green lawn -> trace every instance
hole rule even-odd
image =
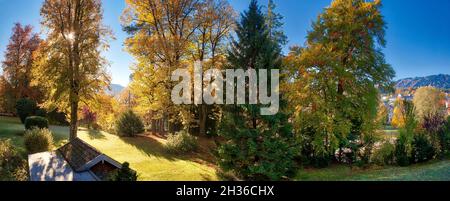
[[[185,156],[180,156],[169,154],[164,150],[164,140],[157,138],[142,137],[130,138],[123,138],[103,132],[93,131],[85,129],[80,129],[79,133],[79,137],[106,154],[121,162],[129,162],[132,168],[138,171],[141,180],[150,181],[188,181],[219,180],[212,159],[206,156],[210,150],[202,150],[202,154],[193,154]],[[443,180],[450,181],[450,160],[445,160],[407,167],[381,167],[364,170],[353,168],[343,165],[338,165],[323,169],[302,169],[295,178],[296,180],[315,181],[334,181],[349,180],[353,181],[368,180],[436,180]],[[0,138],[7,139],[11,139],[12,143],[22,151],[24,151],[23,138],[24,127],[17,118],[0,117]],[[67,127],[51,126],[55,141],[55,147],[59,147],[67,141],[69,131]]]
[[[90,131],[82,128],[79,132],[79,137],[98,149],[104,153],[121,162],[129,162],[132,168],[137,170],[140,180],[149,181],[186,181],[218,180],[215,168],[208,162],[207,162],[197,155],[183,156],[184,157],[169,154],[164,150],[163,143],[158,140],[146,137],[126,138],[119,138],[118,136],[109,134],[105,132]],[[17,118],[0,117],[0,138],[5,139],[11,139],[12,143],[22,151],[24,151],[23,136],[24,127]],[[51,126],[55,141],[55,147],[59,147],[67,141],[69,130],[67,127]]]
[[[364,170],[355,168],[351,169],[349,166],[341,165],[336,165],[328,168],[320,169],[306,169],[300,170],[295,180],[308,181],[450,181],[450,160],[445,160],[443,161],[435,161],[423,164],[414,165],[407,167],[377,167]]]

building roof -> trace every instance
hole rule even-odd
[[[97,181],[98,179],[93,173],[89,171],[81,172],[74,172],[73,170],[67,162],[61,155],[56,152],[43,152],[34,154],[28,156],[28,161],[30,177],[30,181]]]
[[[78,138],[76,138],[60,148],[58,150],[65,159],[75,171],[83,171],[87,170],[84,166],[98,157],[102,155],[103,154],[93,147]]]
[[[104,179],[92,171],[92,168],[99,164],[110,164],[110,167],[119,169],[122,167],[120,163],[102,153],[90,145],[78,138],[76,138],[63,146],[56,151],[52,152],[46,152],[29,155],[28,158],[30,177],[30,181],[98,181]],[[96,173],[104,173],[102,169],[101,171]]]

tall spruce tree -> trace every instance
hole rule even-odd
[[[260,115],[261,104],[255,105],[246,104],[242,105],[229,105],[224,110],[224,115],[219,129],[219,133],[226,141],[219,147],[219,164],[222,169],[226,171],[232,171],[244,180],[278,180],[288,175],[293,168],[295,164],[293,159],[295,155],[295,150],[292,145],[294,139],[291,127],[288,123],[288,116],[281,111],[273,116],[264,116]],[[278,41],[270,37],[270,30],[266,20],[267,16],[263,14],[256,0],[252,0],[248,10],[242,14],[240,23],[237,23],[236,34],[239,40],[233,41],[231,50],[229,52],[228,59],[232,68],[248,70],[249,69],[277,69],[281,68],[281,49]],[[281,103],[281,110],[283,110],[283,106]]]

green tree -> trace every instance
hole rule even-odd
[[[335,0],[319,16],[312,26],[312,30],[308,32],[307,41],[304,48],[297,48],[285,59],[290,70],[287,74],[292,83],[287,84],[288,98],[295,112],[295,127],[298,132],[301,143],[310,144],[313,153],[307,153],[315,157],[332,158],[336,150],[358,140],[364,142],[366,137],[373,136],[376,128],[375,123],[376,116],[373,109],[377,106],[377,89],[389,89],[395,73],[391,66],[387,64],[381,49],[385,46],[386,42],[384,38],[386,25],[381,14],[381,1],[347,0]],[[308,130],[311,135],[305,138],[302,132]]]
[[[401,166],[405,166],[409,165],[413,148],[412,145],[416,131],[417,126],[417,122],[415,112],[415,107],[411,101],[404,100],[402,104],[401,112],[403,115],[404,122],[404,126],[400,128],[399,132],[399,136],[396,142],[395,154],[397,160],[397,164]]]
[[[226,171],[231,170],[240,177],[247,180],[278,180],[285,176],[287,176],[294,166],[295,149],[293,145],[294,136],[286,114],[282,112],[272,116],[264,116],[260,115],[261,104],[255,105],[246,104],[242,105],[230,105],[225,107],[222,121],[220,126],[219,133],[226,141],[219,147],[219,164],[222,169]],[[232,42],[232,48],[229,53],[228,59],[232,68],[248,70],[249,69],[277,69],[281,68],[281,54],[278,42],[269,36],[270,30],[266,24],[265,16],[262,12],[256,0],[252,0],[248,10],[243,13],[241,21],[237,24],[236,33],[238,40]]]

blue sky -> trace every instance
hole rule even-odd
[[[386,38],[388,42],[384,50],[387,60],[397,72],[397,78],[423,76],[442,73],[450,75],[450,0],[432,0],[428,1],[418,0],[384,0],[384,6],[382,12],[388,24],[388,28]],[[275,0],[278,6],[277,11],[284,15],[285,31],[289,39],[289,44],[285,49],[294,44],[303,44],[308,30],[310,30],[311,23],[324,8],[330,4],[331,0]],[[130,72],[129,68],[134,59],[123,49],[123,42],[127,36],[121,29],[119,18],[125,6],[124,0],[104,0],[104,23],[112,28],[117,39],[111,43],[111,49],[104,54],[111,63],[109,70],[115,84],[127,85]],[[39,19],[40,21],[39,11],[43,0],[0,0],[0,60],[3,60],[3,53],[8,42],[13,24],[17,22],[34,25],[36,31],[40,30]],[[250,0],[229,0],[238,13],[246,9]],[[260,0],[261,4],[266,4],[268,0]]]

